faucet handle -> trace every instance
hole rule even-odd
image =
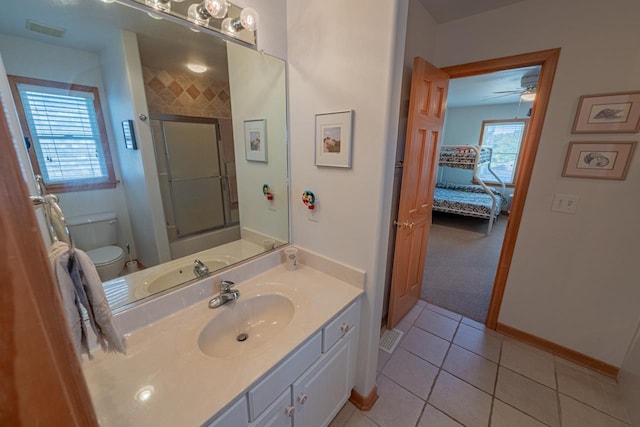
[[[229,289],[235,285],[236,284],[232,281],[226,280],[222,280],[220,283],[221,291],[227,292],[231,290]]]

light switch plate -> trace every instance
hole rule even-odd
[[[570,194],[555,193],[552,205],[551,210],[555,212],[560,212],[564,213],[575,214],[577,211],[579,200],[579,196]]]

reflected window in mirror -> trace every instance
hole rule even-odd
[[[98,91],[96,87],[87,86],[14,76],[9,76],[18,113],[22,118],[23,131],[28,140],[27,145],[33,169],[42,176],[49,191],[58,192],[86,190],[115,187],[116,183]]]

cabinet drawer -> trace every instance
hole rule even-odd
[[[359,320],[359,304],[357,300],[323,329],[322,352],[325,353],[342,337],[350,330],[354,328],[357,324]]]
[[[287,388],[310,366],[317,360],[321,353],[321,334],[319,332],[292,355],[284,360],[279,366],[258,384],[248,392],[249,410],[249,415],[250,421],[255,420],[274,400],[278,396]]]

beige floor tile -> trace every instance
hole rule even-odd
[[[494,399],[493,408],[490,427],[545,427],[545,425],[526,414],[512,407],[497,399]]]
[[[462,323],[464,324],[483,331],[487,329],[485,325],[482,323],[475,321],[475,320],[464,317],[462,319]]]
[[[416,304],[416,305],[424,308],[426,305],[427,304],[425,300],[419,299]]]
[[[454,338],[453,343],[495,362],[499,361],[502,338],[495,334],[490,333],[487,331],[481,331],[467,325],[461,324],[458,329]]]
[[[602,381],[596,377],[563,364],[557,364],[556,368],[558,383],[558,388],[560,392],[610,415],[626,422],[630,422],[629,416],[622,398],[616,384],[609,382]]]
[[[443,361],[450,344],[449,342],[414,326],[409,330],[400,343],[400,346],[420,357],[439,367]]]
[[[379,397],[372,409],[366,413],[366,416],[382,427],[415,427],[425,402],[401,387],[383,375],[378,375],[377,388]]]
[[[613,418],[589,406],[561,394],[560,399],[562,422],[562,427],[630,427],[630,425],[619,420]]]
[[[420,419],[420,421],[417,427],[464,427],[463,425],[457,422],[442,412],[430,405],[427,405]]]
[[[446,371],[492,395],[494,390],[498,366],[493,362],[455,345],[452,345],[446,357],[443,367]]]
[[[412,324],[403,320],[396,325],[394,329],[397,329],[405,333],[411,328]]]
[[[495,397],[501,400],[550,426],[555,427],[559,426],[557,395],[556,391],[500,366],[496,388]]]
[[[579,365],[568,360],[562,358],[558,356],[554,356],[556,367],[559,365],[563,365],[572,368],[576,370],[587,374],[603,382],[611,384],[617,385],[616,379],[599,373],[592,370],[583,366]]]
[[[451,341],[455,333],[459,323],[454,320],[430,310],[423,310],[419,317],[414,321],[414,326],[420,327],[420,328],[449,341]]]
[[[391,358],[382,371],[382,374],[416,395],[422,399],[426,400],[433,384],[433,382],[438,372],[438,368],[415,355],[402,348],[397,348]]]
[[[500,365],[510,369],[551,388],[556,389],[555,367],[553,355],[525,344],[511,339],[504,339],[503,341]]]
[[[378,424],[377,424],[361,412],[358,410],[356,410],[349,419],[343,427],[378,427]]]
[[[410,324],[413,324],[423,310],[423,307],[416,305],[405,315],[405,317],[400,321],[402,322],[406,322]]]
[[[387,351],[380,350],[378,351],[377,372],[381,372],[384,368],[384,367],[391,357],[391,354],[386,352]]]
[[[429,303],[426,303],[426,308],[430,310],[450,318],[456,321],[460,321],[462,318],[462,316],[458,314],[440,307]]]
[[[329,427],[344,427],[347,423],[347,422],[351,417],[356,410],[356,407],[350,402],[348,400],[342,408],[334,418],[329,425]]]
[[[439,375],[429,400],[431,405],[468,427],[485,427],[488,425],[491,408],[491,396],[463,381],[442,370]]]

